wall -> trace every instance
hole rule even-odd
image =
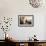
[[[46,15],[45,17],[45,23],[44,34],[44,39],[46,39]]]
[[[44,29],[45,25],[45,18],[46,12],[45,14],[46,10],[45,6],[39,8],[35,8],[31,7],[28,0],[0,0],[0,16],[2,17],[6,16],[7,17],[12,17],[13,18],[12,22],[13,20],[12,25],[10,31],[7,32],[9,33],[15,38],[17,39],[15,40],[26,40],[30,38],[28,37],[32,37],[35,33],[37,35],[37,39],[42,40],[46,40],[45,37],[46,32],[45,34],[45,27]],[[27,15],[34,15],[34,27],[18,27],[18,15],[24,15],[22,14]],[[4,39],[4,37],[0,36],[0,39]],[[0,31],[1,32],[0,34],[1,36],[3,32],[4,35],[3,31]]]

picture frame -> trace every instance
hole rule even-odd
[[[18,26],[21,27],[33,27],[34,25],[34,16],[32,15],[18,15]]]

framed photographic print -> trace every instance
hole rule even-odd
[[[34,16],[32,15],[18,15],[18,26],[23,27],[33,27],[34,25]]]

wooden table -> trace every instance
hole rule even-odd
[[[46,40],[39,40],[40,41],[18,40],[14,42],[16,43],[16,46],[20,46],[20,44],[24,44],[24,46],[43,46],[44,44],[46,44]],[[45,46],[46,46],[46,45]]]
[[[46,46],[46,40],[43,40],[35,41],[23,40],[14,40],[12,41],[8,41],[7,43],[16,45],[17,46],[41,46],[39,45],[43,46],[41,45]]]

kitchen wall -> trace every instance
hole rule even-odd
[[[35,8],[34,8],[29,4],[29,0],[0,0],[0,20],[4,20],[2,19],[5,15],[5,17],[12,17],[12,24],[9,31],[7,32],[11,35],[13,36],[10,36],[15,38],[13,39],[20,40],[28,40],[29,38],[30,36],[30,38],[33,37],[34,33],[35,35],[36,33],[37,39],[42,40],[46,40],[46,36],[44,35],[46,35],[45,31],[46,33],[46,27],[45,29],[46,26],[45,25],[46,21],[45,23],[46,15],[46,6],[43,5],[43,7]],[[34,15],[34,27],[18,27],[18,15]],[[4,39],[4,35],[3,37],[4,34],[2,30],[0,28],[0,39]]]

